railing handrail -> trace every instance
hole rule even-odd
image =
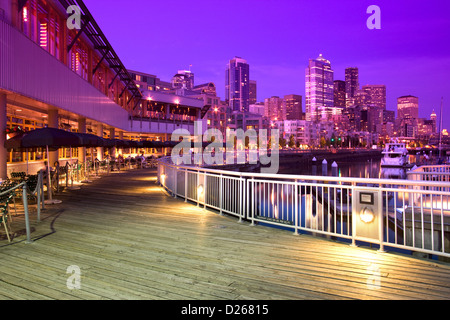
[[[450,174],[450,166],[448,165],[424,165],[415,168],[407,172],[407,174],[412,174],[431,173],[439,173]],[[424,171],[428,169],[446,169],[449,171]]]
[[[8,194],[19,188],[24,187],[22,186],[26,184],[26,182],[24,181],[15,186],[9,189],[5,190],[1,192],[0,191],[0,196],[7,194]]]
[[[294,174],[278,174],[264,173],[236,172],[225,170],[206,168],[182,165],[177,165],[167,162],[168,158],[170,161],[172,157],[166,157],[158,159],[159,162],[164,161],[164,165],[174,168],[185,170],[207,172],[252,178],[253,177],[260,177],[284,180],[282,179],[318,181],[318,180],[332,182],[356,183],[385,185],[396,185],[419,186],[442,187],[446,187],[450,188],[450,183],[439,182],[417,181],[394,179],[361,178],[338,177],[328,176],[292,175]]]

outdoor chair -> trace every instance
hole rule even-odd
[[[149,167],[154,168],[156,168],[158,163],[156,159],[151,159],[149,162]]]
[[[9,203],[13,198],[14,197],[13,192],[12,192],[1,195],[0,196],[0,223],[2,223],[5,229],[6,234],[8,239],[8,242],[12,242],[11,241],[7,224],[9,224],[8,218],[9,214]]]
[[[36,189],[38,183],[39,175],[28,175],[26,180],[27,188],[29,192],[28,194],[27,192],[27,199],[30,200],[36,200],[37,202],[37,194],[33,194],[32,191],[33,193]]]
[[[117,167],[117,162],[115,160],[111,160],[109,163],[110,167],[110,171],[115,171],[115,170]]]
[[[0,186],[0,193],[8,190],[13,188],[19,184],[19,182],[12,180],[8,179],[4,181],[3,181],[1,185]],[[19,189],[15,189],[9,193],[11,197],[10,201],[8,201],[8,206],[9,204],[9,202],[12,200],[14,204],[14,209],[16,216],[17,214],[17,212],[15,198],[21,196],[21,193]],[[8,209],[9,218],[12,222],[12,218]]]
[[[19,183],[25,180],[26,178],[26,173],[24,172],[11,172],[11,180],[16,181]]]

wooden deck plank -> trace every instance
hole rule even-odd
[[[0,240],[0,270],[6,270],[0,278],[0,299],[207,299],[215,300],[254,299],[277,299],[281,300],[304,299],[450,299],[450,265],[442,262],[429,261],[392,253],[379,253],[367,248],[353,248],[343,243],[307,235],[295,236],[289,231],[260,226],[252,227],[246,222],[240,223],[233,217],[221,215],[169,196],[148,177],[156,175],[154,170],[138,170],[107,175],[77,190],[57,194],[54,198],[62,200],[62,204],[47,207],[42,213],[42,222],[32,221],[34,243],[25,245],[23,229],[10,245],[4,240]],[[75,264],[82,269],[82,290],[66,289],[66,267]],[[368,284],[375,268],[379,274],[379,287]],[[12,225],[13,229],[22,229],[23,218],[19,214]],[[36,212],[32,210],[30,218],[35,219]]]

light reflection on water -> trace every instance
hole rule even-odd
[[[358,161],[342,160],[336,161],[338,166],[337,173],[336,175],[340,177],[367,178],[394,179],[406,179],[406,172],[410,169],[402,168],[381,168],[381,159],[372,159],[374,160]],[[305,175],[314,175],[323,176],[323,171],[322,164],[318,163],[315,169],[313,165],[296,167],[291,166],[282,168],[283,173]],[[330,161],[327,166],[327,175],[331,176],[335,175],[332,168],[332,164]],[[413,164],[421,160],[416,158],[416,156],[410,156],[409,163]]]

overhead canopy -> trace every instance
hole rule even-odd
[[[43,128],[27,132],[5,141],[5,148],[9,149],[23,149],[34,148],[47,147],[56,149],[62,147],[75,147],[82,146],[82,142],[79,136],[73,133],[59,129],[55,128]]]

